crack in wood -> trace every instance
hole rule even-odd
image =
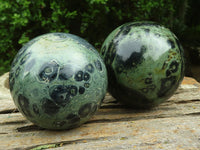
[[[107,138],[113,138],[110,136],[106,137],[92,138],[86,138],[74,140],[64,141],[62,141],[54,143],[47,143],[33,146],[29,147],[28,147],[24,150],[29,150],[40,147],[42,146],[55,144],[55,146],[60,147],[72,144],[77,144],[89,142],[94,141],[98,141],[102,140],[100,141],[107,140],[109,139]],[[45,149],[47,148],[42,148]]]
[[[195,99],[191,100],[185,100],[174,102],[176,104],[184,104],[189,103],[200,102],[200,99]]]
[[[194,112],[196,113],[191,113],[185,115],[192,116],[196,116],[200,115],[200,112]]]
[[[115,119],[105,119],[91,120],[86,122],[85,124],[98,123],[102,123],[117,122],[131,121],[146,120],[153,119],[168,118],[183,117],[181,116],[188,115],[193,116],[200,115],[200,112],[196,113],[192,113],[184,114],[177,114],[173,116],[172,115],[168,115],[162,114],[164,115],[147,116],[135,117],[130,117]]]
[[[18,132],[30,132],[34,131],[45,130],[45,129],[40,127],[36,125],[30,125],[26,126],[20,127],[16,129]]]
[[[25,120],[21,120],[19,121],[13,121],[0,123],[0,125],[6,125],[19,124],[27,123],[27,121]]]
[[[19,112],[18,109],[14,108],[16,109],[11,109],[0,111],[0,114],[4,114],[17,113]]]
[[[117,122],[132,121],[142,120],[153,119],[164,118],[173,117],[171,116],[147,116],[149,117],[145,116],[146,117],[142,116],[144,117],[129,117],[125,118],[113,119],[103,119],[95,120],[91,120],[85,123],[85,124],[98,123],[102,123]]]
[[[2,134],[9,134],[5,132],[0,132],[0,136]]]
[[[163,143],[159,141],[151,143],[143,143],[139,145],[141,146],[151,146]]]

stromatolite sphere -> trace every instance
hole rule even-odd
[[[100,105],[101,101],[105,95],[107,87],[107,73],[103,61],[98,53],[89,43],[75,35],[62,33],[49,33],[35,38],[22,47],[16,56],[12,64],[9,78],[10,86],[10,90],[15,103],[20,112],[29,120],[39,126],[49,129],[67,129],[76,127],[87,121],[96,112]]]
[[[109,84],[108,89],[111,94],[118,100],[136,108],[150,108],[157,105],[161,103],[170,97],[174,92],[177,88],[181,82],[184,76],[184,61],[183,50],[176,36],[168,29],[155,23],[151,22],[131,22],[123,25],[114,30],[106,39],[103,44],[101,50],[101,54],[107,67]]]

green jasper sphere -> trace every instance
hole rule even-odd
[[[99,107],[106,93],[107,87],[107,72],[103,61],[97,51],[87,42],[81,38],[72,34],[58,33],[48,33],[35,38],[22,47],[14,59],[9,76],[10,90],[15,104],[21,113],[29,120],[40,127],[57,130],[74,128],[84,123],[92,117]]]
[[[176,36],[168,29],[155,23],[151,22],[131,22],[123,25],[117,28],[107,37],[102,46],[100,54],[103,58],[107,68],[108,74],[108,79],[109,83],[108,88],[109,92],[118,100],[127,104],[135,108],[150,108],[159,104],[163,102],[171,96],[177,88],[181,82],[184,76],[184,56],[182,47],[179,42]]]

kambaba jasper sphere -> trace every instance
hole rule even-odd
[[[81,38],[72,34],[58,33],[48,33],[35,38],[22,47],[14,59],[9,76],[10,89],[14,102],[21,113],[29,120],[35,124],[43,128],[60,130],[73,128],[81,125],[91,118],[99,107],[106,93],[107,87],[107,74],[105,66],[100,56],[93,46]]]
[[[172,96],[172,95],[178,87],[182,80],[184,76],[184,56],[182,47],[176,36],[168,29],[162,26],[152,22],[132,22],[123,25],[117,28],[111,33],[109,35],[104,42],[101,49],[101,54],[103,58],[107,68],[108,76],[108,89],[112,96],[118,100],[132,107],[137,108],[150,108],[155,106],[163,102]]]

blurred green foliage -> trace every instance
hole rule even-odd
[[[0,75],[4,72],[9,71],[11,62],[19,49],[27,42],[31,39],[39,35],[50,32],[69,32],[78,35],[87,40],[97,48],[99,48],[106,37],[113,29],[126,22],[145,20],[149,20],[157,22],[164,25],[174,31],[178,36],[183,37],[183,33],[200,31],[200,22],[192,23],[196,17],[190,17],[195,14],[195,10],[198,10],[195,0],[190,0],[189,2],[186,0],[167,0],[169,1],[161,0],[66,0],[68,1],[60,0],[0,0]],[[192,31],[188,30],[185,19],[191,27]],[[189,8],[189,15],[186,13]],[[184,18],[186,17],[191,19]]]

